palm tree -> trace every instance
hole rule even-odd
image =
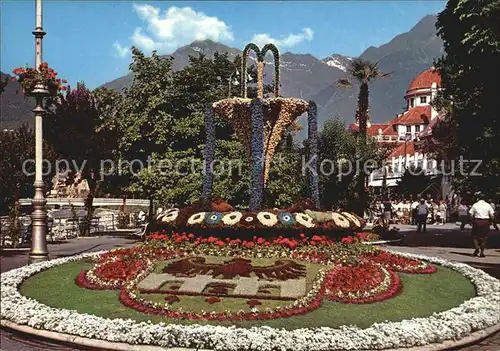
[[[359,89],[357,105],[355,116],[356,121],[359,126],[359,135],[360,150],[363,150],[366,144],[367,127],[369,119],[369,84],[371,82],[389,77],[392,73],[382,73],[377,63],[375,63],[358,58],[351,61],[347,71],[348,77],[337,80],[337,85],[341,87],[352,87],[352,81],[356,81],[359,85]],[[358,178],[359,207],[357,211],[360,216],[364,216],[365,200],[364,176]]]

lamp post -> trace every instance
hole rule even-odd
[[[29,257],[29,263],[49,260],[46,238],[47,226],[47,214],[45,208],[46,200],[44,196],[44,185],[42,176],[43,154],[43,140],[42,119],[45,111],[42,106],[43,98],[48,95],[47,88],[40,81],[31,93],[35,97],[36,105],[33,110],[35,117],[35,166],[34,197],[32,201],[33,207],[33,211],[31,215],[32,223],[32,238],[31,249]],[[42,40],[45,33],[42,27],[42,0],[35,0],[36,14],[36,23],[35,30],[32,32],[35,37],[35,67],[38,71],[42,62]]]

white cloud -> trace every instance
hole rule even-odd
[[[123,46],[117,41],[116,40],[113,44],[113,48],[115,49],[115,55],[120,58],[122,58],[126,57],[129,53],[129,47]]]
[[[301,33],[296,33],[298,34],[291,33],[287,36],[283,36],[279,39],[273,38],[267,33],[261,34],[254,34],[252,41],[259,46],[261,46],[270,43],[274,44],[279,47],[285,48],[289,48],[297,45],[305,41],[310,41],[313,39],[314,33],[311,28],[304,28]]]
[[[145,28],[140,27],[136,28],[130,39],[134,45],[145,51],[159,50],[159,52],[172,51],[181,46],[186,45],[195,40],[201,40],[210,39],[216,41],[232,41],[234,38],[230,27],[217,17],[211,17],[202,12],[197,12],[189,7],[185,7],[181,8],[172,6],[162,13],[159,8],[146,4],[134,4],[133,6],[140,19],[145,22]]]

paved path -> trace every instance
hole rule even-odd
[[[428,233],[415,233],[413,226],[398,226],[405,236],[401,244],[397,246],[388,246],[388,248],[401,251],[439,257],[450,260],[464,262],[487,272],[500,279],[500,232],[492,232],[489,239],[489,248],[485,258],[471,257],[470,232],[460,232],[456,226],[452,224],[441,226],[428,226]],[[52,258],[71,256],[79,253],[100,251],[118,247],[127,247],[135,245],[138,240],[124,233],[123,234],[90,239],[73,239],[63,243],[49,245],[49,250]],[[72,346],[66,346],[38,339],[28,339],[24,336],[1,330],[0,351],[80,350]],[[25,265],[28,260],[28,250],[18,250],[16,251],[3,251],[0,257],[1,268],[2,272]],[[480,343],[473,346],[462,348],[463,351],[500,351],[500,333],[496,333]]]

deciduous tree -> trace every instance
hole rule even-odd
[[[500,77],[500,32],[499,20],[500,16],[500,0],[450,0],[443,11],[438,15],[437,29],[444,42],[445,55],[437,61],[436,66],[440,71],[444,88],[438,101],[443,106],[443,101],[450,106],[451,121],[454,125],[456,147],[451,147],[455,157],[461,156],[466,160],[481,160],[483,165],[477,170],[482,176],[464,175],[457,174],[455,185],[463,190],[481,190],[491,194],[500,193],[498,178],[500,174],[500,115],[498,111],[498,77]],[[465,163],[464,168],[468,173],[474,167],[474,163]]]

